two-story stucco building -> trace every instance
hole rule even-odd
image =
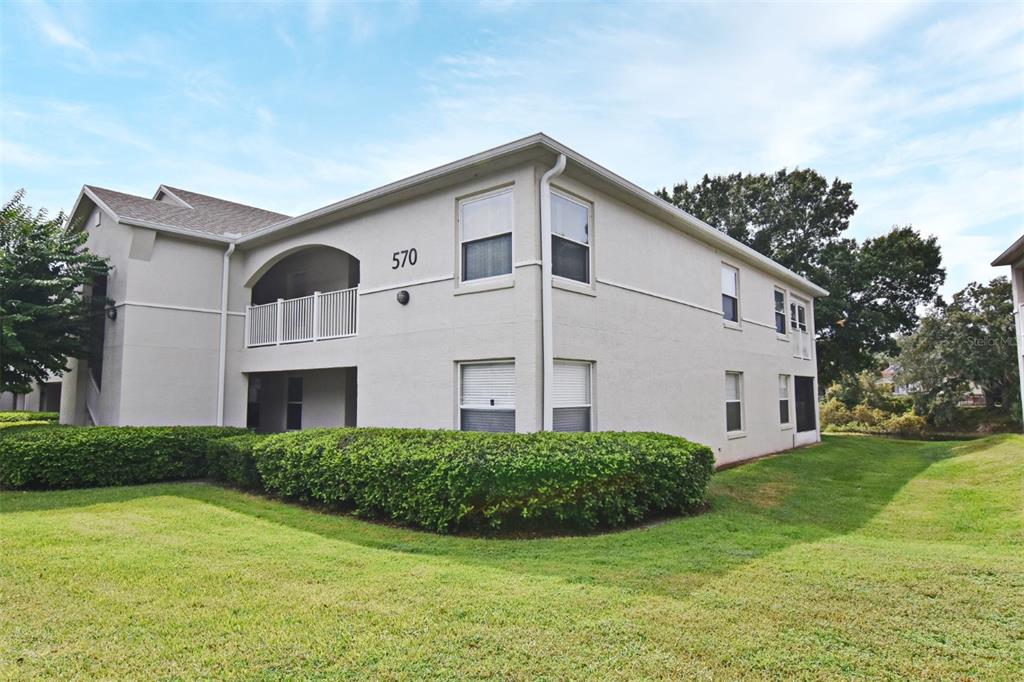
[[[95,332],[101,361],[73,363],[61,390],[61,420],[67,423],[248,425],[263,431],[343,425],[512,430],[651,430],[681,435],[713,446],[721,464],[818,441],[813,306],[825,290],[540,133],[293,218],[162,185],[151,199],[85,186],[71,215],[89,231],[89,248],[111,260],[112,271],[95,289],[113,301]]]

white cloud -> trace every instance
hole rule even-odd
[[[75,35],[77,31],[66,23],[66,18],[57,16],[44,1],[30,2],[27,6],[29,16],[42,36],[52,43],[60,47],[80,51],[86,53],[91,53],[90,49],[80,38]]]

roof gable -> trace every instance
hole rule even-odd
[[[214,235],[243,235],[287,219],[286,215],[181,189],[161,186],[152,199],[98,187],[86,185],[84,191],[100,202],[120,220],[128,222],[137,221],[153,225]]]

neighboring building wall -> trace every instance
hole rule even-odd
[[[1022,418],[1024,418],[1024,259],[1011,267],[1011,275],[1015,322],[1018,367],[1020,382],[1020,394],[1022,410]]]

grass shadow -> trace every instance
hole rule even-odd
[[[856,436],[834,436],[821,445],[763,459],[715,474],[710,491],[710,508],[705,514],[669,520],[636,529],[599,535],[516,540],[448,536],[366,522],[350,516],[328,514],[208,484],[184,483],[37,493],[0,493],[0,514],[110,504],[157,495],[183,497],[296,530],[381,551],[426,555],[449,561],[518,573],[557,577],[570,582],[614,585],[618,589],[681,597],[716,576],[795,544],[811,542],[854,531],[880,512],[906,483],[936,462],[959,453],[954,450],[975,445],[880,439]]]

